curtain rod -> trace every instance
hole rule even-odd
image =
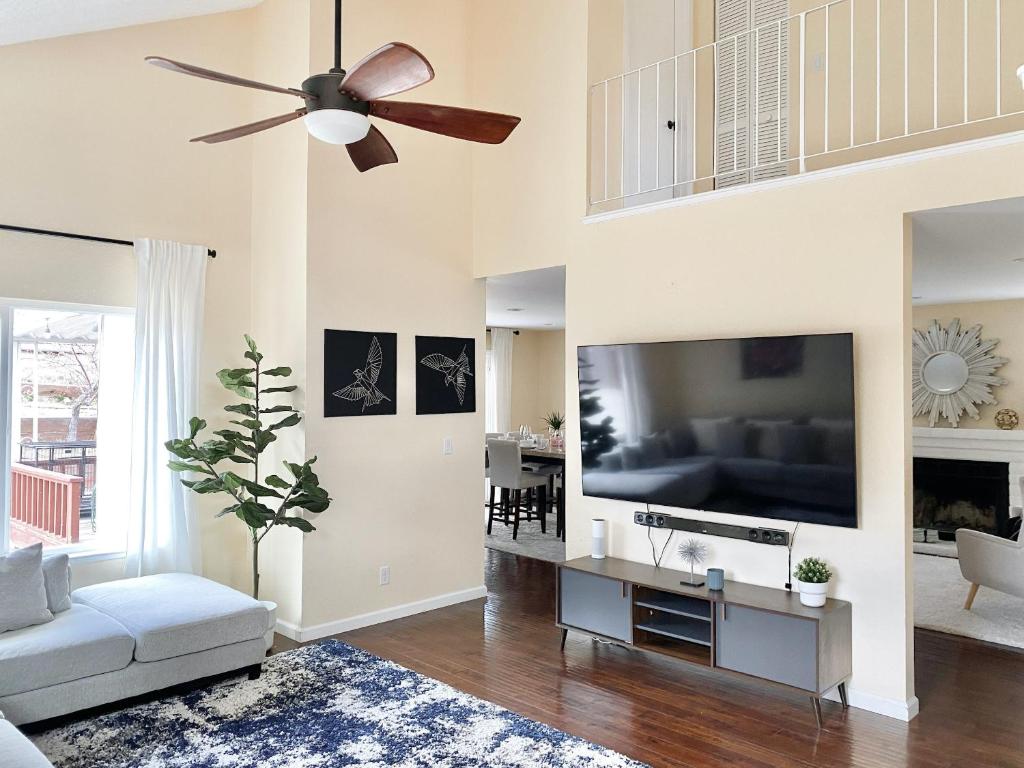
[[[10,225],[0,224],[0,230],[66,238],[86,241],[99,242],[119,245],[130,246],[134,245],[133,241],[96,236],[71,233]],[[208,249],[208,256],[211,258],[216,258],[216,250]]]
[[[520,335],[520,331],[518,330],[512,330],[513,335],[517,335],[516,336]],[[492,329],[488,327],[486,330],[487,333],[491,333]]]

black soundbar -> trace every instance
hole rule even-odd
[[[790,535],[789,531],[759,527],[748,527],[676,517],[662,513],[646,512],[637,511],[634,516],[634,522],[639,525],[655,528],[684,531],[722,537],[746,540],[751,542],[772,545],[788,546]]]

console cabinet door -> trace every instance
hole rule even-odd
[[[718,606],[716,614],[716,666],[803,689],[817,693],[817,629],[815,621],[748,608],[723,604]]]
[[[613,579],[564,568],[560,570],[559,620],[561,624],[599,635],[632,643],[631,585]]]

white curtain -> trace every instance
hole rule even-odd
[[[126,470],[131,464],[131,437],[132,411],[124,405],[132,402],[134,382],[134,316],[129,314],[103,314],[101,319],[98,343],[99,368],[102,385],[99,390],[96,408],[99,415],[96,427],[96,442],[98,459],[95,468],[94,512],[98,534],[102,539],[102,546],[112,551],[125,551],[128,514],[130,506],[130,483],[126,481]]]
[[[512,330],[507,328],[492,328],[491,333],[491,343],[492,363],[494,382],[494,432],[508,432],[511,428],[512,370],[512,357],[514,334]]]
[[[169,439],[187,437],[189,418],[198,414],[198,372],[204,299],[207,248],[147,239],[135,242],[138,267],[135,333],[135,374],[126,575],[133,576],[172,571],[199,572],[201,565],[200,541],[191,492],[182,486],[177,475],[166,467],[171,456],[163,445]]]

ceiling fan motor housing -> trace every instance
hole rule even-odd
[[[314,96],[306,99],[307,110],[311,112],[322,109],[336,109],[354,112],[364,115],[369,115],[371,103],[357,99],[349,94],[338,90],[346,74],[342,69],[341,71],[314,75],[304,81],[301,90]]]

